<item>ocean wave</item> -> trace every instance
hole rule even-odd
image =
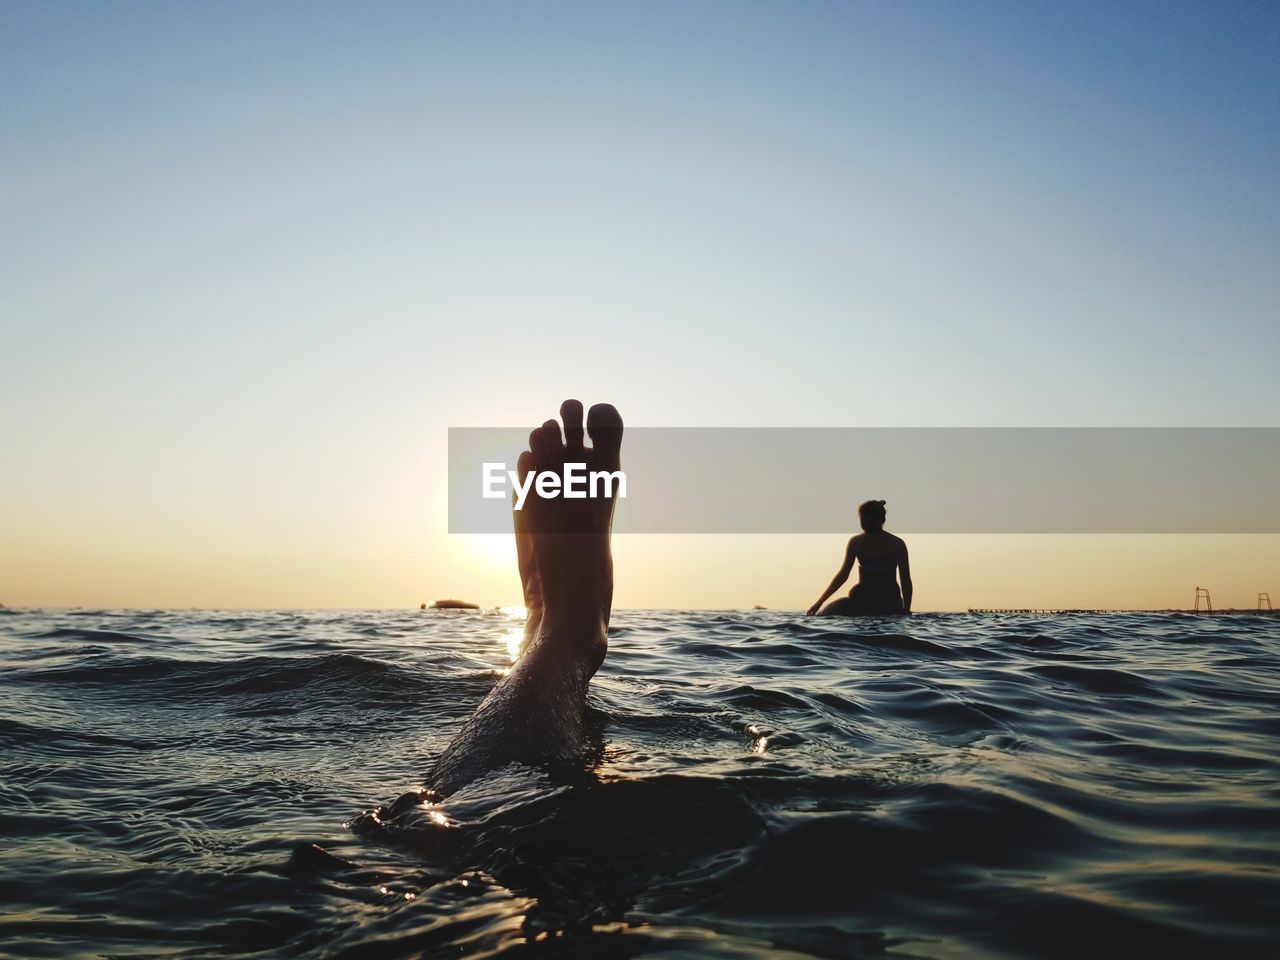
[[[476,955],[535,948],[577,957],[673,952],[721,955],[1068,957],[1131,954],[1270,956],[1273,905],[1280,893],[1280,715],[1280,637],[1266,618],[927,615],[873,623],[833,624],[778,612],[618,612],[590,701],[599,750],[567,769],[511,769],[373,830],[342,827],[410,789],[509,663],[510,618],[389,612],[12,611],[0,632],[0,889],[8,908],[0,934],[19,955],[246,955],[313,957]]]

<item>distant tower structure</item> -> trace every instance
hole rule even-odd
[[[1206,612],[1213,612],[1212,604],[1208,588],[1197,586],[1195,598],[1195,611],[1200,611],[1201,607],[1201,600],[1204,600]]]
[[[1257,596],[1258,600],[1258,610],[1260,611],[1265,609],[1269,611],[1273,609],[1271,600],[1268,592],[1259,592]]]

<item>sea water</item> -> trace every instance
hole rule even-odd
[[[644,955],[731,957],[1274,957],[1280,925],[1280,620],[1258,615],[936,615],[840,622],[777,612],[617,611],[589,703],[595,741],[577,769],[509,768],[382,830],[364,813],[422,784],[432,760],[513,660],[521,621],[498,611],[16,611],[0,611],[0,951],[10,957],[477,957],[498,954],[605,958]]]

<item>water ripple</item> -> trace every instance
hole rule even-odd
[[[510,661],[507,642],[520,623],[492,612],[5,611],[0,621],[0,943],[19,957],[248,955],[302,957],[488,956],[537,944],[566,956],[1068,957],[1118,955],[1270,957],[1280,888],[1280,620],[1187,615],[927,616],[836,624],[778,612],[619,612],[610,630],[610,653],[589,697],[599,749],[572,769],[507,768],[435,806],[416,802],[382,820],[360,815],[418,786],[423,771]]]

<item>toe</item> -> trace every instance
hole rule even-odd
[[[528,470],[520,469],[520,477],[522,481],[526,471],[538,469],[540,464],[545,462],[544,449],[544,444],[542,436],[543,428],[539,427],[532,430],[528,439],[529,450],[521,454],[520,464],[528,463]]]
[[[520,454],[517,464],[517,470],[519,481],[523,484],[527,474],[536,468],[536,457],[531,451],[527,450]]]
[[[556,419],[550,419],[545,422],[539,430],[541,446],[539,453],[542,462],[549,466],[553,466],[563,463],[564,457],[564,447],[561,436],[560,424]]]
[[[587,431],[592,441],[596,459],[607,469],[617,469],[620,463],[620,449],[623,431],[623,423],[618,411],[610,404],[595,404],[590,408],[587,418]]]
[[[583,447],[583,406],[580,401],[573,399],[568,399],[560,406],[560,413],[564,427],[566,454],[571,457],[581,455]]]

